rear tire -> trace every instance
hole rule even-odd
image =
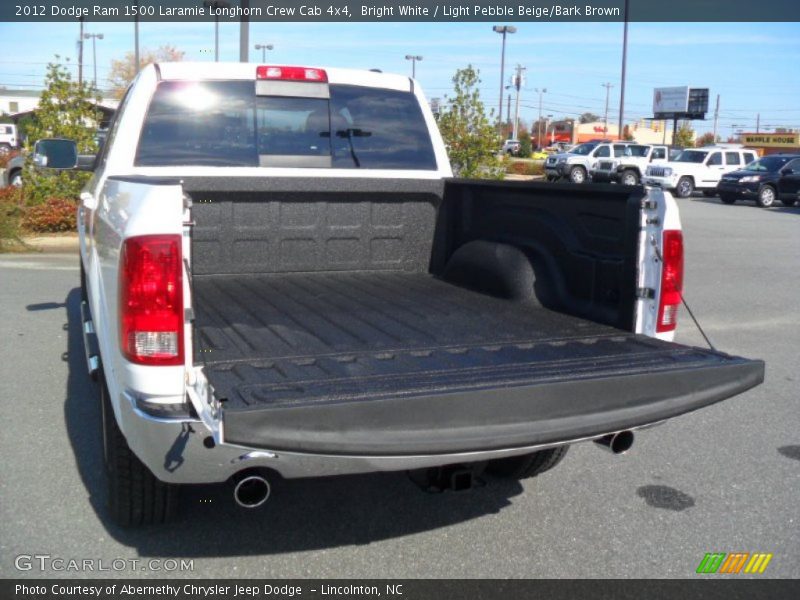
[[[716,196],[716,192],[714,191],[705,190],[702,192],[704,197],[709,198],[713,198]]]
[[[723,203],[730,205],[734,204],[736,202],[736,198],[734,196],[722,195],[721,194],[720,199]]]
[[[676,189],[676,195],[680,198],[690,198],[694,190],[694,181],[689,177],[685,176],[680,178],[677,184]]]
[[[757,203],[760,207],[767,208],[772,207],[775,203],[777,195],[774,188],[768,185],[763,185],[758,193]]]
[[[553,468],[563,460],[569,448],[567,445],[557,447],[519,456],[490,460],[486,468],[487,472],[500,477],[516,479],[524,479],[534,477]]]
[[[133,453],[118,425],[109,398],[105,380],[101,378],[100,393],[102,420],[103,446],[108,488],[108,504],[110,515],[114,522],[123,527],[131,527],[166,523],[173,515],[177,505],[178,487],[160,481],[152,473]]]

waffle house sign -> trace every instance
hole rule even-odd
[[[746,133],[741,135],[741,140],[744,145],[759,148],[781,148],[800,149],[800,133]]]

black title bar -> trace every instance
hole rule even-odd
[[[490,600],[543,599],[550,600],[639,599],[658,600],[662,598],[745,600],[783,600],[800,596],[800,580],[767,580],[698,576],[688,580],[389,580],[381,579],[359,580],[241,580],[227,579],[205,580],[153,579],[129,580],[48,579],[0,580],[0,598],[7,600],[85,600],[89,598],[104,600],[253,600],[319,599],[336,600],[347,598],[378,598],[396,600],[457,600],[473,599]]]
[[[462,22],[621,22],[625,20],[636,22],[783,22],[797,20],[797,0],[672,0],[665,2],[650,0],[627,0],[628,9],[626,14],[626,0],[543,0],[537,3],[526,0],[420,0],[405,2],[393,0],[230,0],[230,7],[214,8],[202,0],[4,0],[0,5],[0,22],[67,22],[81,19],[94,22],[153,21],[167,22],[238,21],[244,17],[257,22]]]

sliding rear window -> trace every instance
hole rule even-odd
[[[253,166],[436,170],[436,160],[427,127],[415,96],[409,92],[354,86],[330,85],[330,99],[280,96],[256,96],[253,81],[167,82],[159,84],[148,109],[134,162],[139,166]]]

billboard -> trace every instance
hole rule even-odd
[[[653,111],[656,116],[662,113],[680,113],[687,112],[689,100],[689,86],[681,86],[679,87],[671,87],[657,88],[654,90],[653,105]]]

